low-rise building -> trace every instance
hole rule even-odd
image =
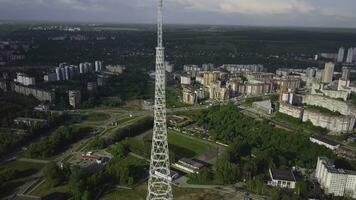
[[[328,158],[324,157],[319,157],[317,162],[316,173],[316,177],[322,189],[324,189],[325,193],[337,196],[356,198],[356,172],[354,171],[339,169],[336,168]]]
[[[43,125],[45,125],[43,126],[48,125],[48,121],[43,119],[29,118],[24,118],[21,117],[14,119],[14,123],[18,125],[22,125],[21,124],[29,126]]]
[[[190,85],[191,83],[191,77],[189,76],[182,76],[180,77],[181,81],[181,85]]]
[[[294,106],[283,102],[281,102],[279,108],[279,112],[293,117],[301,120],[303,117],[304,109],[301,107]]]
[[[270,169],[269,172],[271,180],[271,181],[268,182],[268,185],[275,187],[291,189],[294,189],[296,185],[296,180],[294,175],[292,171],[290,170],[286,170]]]
[[[51,109],[50,108],[49,106],[44,104],[41,104],[35,107],[34,108],[35,111],[46,112],[47,112]]]
[[[87,85],[87,90],[90,91],[96,91],[97,89],[97,82],[88,82]]]
[[[25,86],[35,85],[36,83],[35,78],[33,77],[31,77],[23,73],[17,73],[17,76],[15,80],[14,80],[15,82]]]
[[[112,73],[116,75],[120,75],[125,71],[126,67],[123,65],[109,65],[105,67],[107,71]]]
[[[173,165],[174,166],[179,169],[185,172],[192,173],[194,173],[199,174],[201,170],[205,167],[206,167],[206,165],[200,161],[184,158],[183,158],[178,161],[178,162]]]
[[[329,149],[333,150],[337,150],[340,146],[340,144],[338,143],[323,137],[316,135],[314,135],[310,137],[310,141],[319,145],[321,145],[327,147]]]
[[[263,101],[253,102],[252,107],[258,110],[268,114],[272,114],[274,111],[274,109],[273,109],[271,100],[267,100]]]
[[[47,91],[31,87],[27,86],[25,86],[15,83],[14,82],[11,86],[11,90],[16,92],[17,93],[28,96],[32,96],[38,100],[41,101],[46,101],[52,103],[54,100],[55,102],[55,92],[53,91]]]

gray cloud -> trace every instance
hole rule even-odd
[[[165,5],[165,15],[167,23],[188,23],[250,25],[272,25],[281,26],[285,25],[296,26],[327,26],[356,27],[356,1],[350,0],[245,0],[166,0]],[[155,22],[155,14],[156,0],[130,0],[126,1],[122,0],[0,0],[0,19],[13,20],[43,20],[66,21],[105,22],[151,23]]]

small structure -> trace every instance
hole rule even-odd
[[[171,115],[173,116],[169,116],[168,119],[168,124],[173,126],[177,126],[177,125],[181,124],[187,120],[184,116]]]
[[[14,123],[18,125],[19,125],[23,124],[28,126],[43,125],[45,126],[48,125],[48,121],[43,119],[29,118],[23,118],[19,117],[19,118],[14,119]]]
[[[69,99],[69,103],[73,108],[77,108],[80,105],[81,101],[81,92],[78,90],[70,90],[69,92],[68,90]]]
[[[275,187],[285,188],[290,189],[294,189],[296,185],[296,180],[294,175],[292,171],[290,170],[285,170],[271,169],[269,170],[271,181],[268,182],[268,185]]]
[[[44,112],[48,112],[50,109],[51,108],[47,105],[43,104],[39,104],[38,106],[34,107],[34,110],[37,111]]]
[[[201,161],[189,159],[187,158],[183,158],[178,161],[178,162],[173,165],[174,166],[179,169],[185,172],[192,173],[200,174],[199,173],[204,167],[206,167],[206,164],[202,163]]]
[[[340,143],[339,145],[338,143],[328,139],[320,136],[318,135],[314,135],[310,137],[310,141],[317,144],[324,146],[332,150],[336,150],[340,147]]]
[[[274,109],[273,109],[271,100],[267,100],[263,101],[253,102],[252,107],[256,109],[257,110],[261,111],[268,114],[272,114],[274,111]]]

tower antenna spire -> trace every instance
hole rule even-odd
[[[155,86],[155,94],[154,117],[154,124],[152,140],[151,158],[150,163],[148,186],[148,191],[147,200],[173,200],[173,197],[171,185],[170,163],[169,158],[168,141],[166,119],[166,95],[165,93],[166,87],[165,66],[163,40],[163,0],[158,0],[157,21],[157,36],[156,59]]]

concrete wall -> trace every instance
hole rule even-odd
[[[343,115],[351,115],[356,116],[356,110],[354,106],[347,103],[343,101],[338,100],[329,98],[327,97],[316,95],[307,95],[303,97],[303,103],[309,105],[320,106],[328,109],[332,111],[336,111],[341,113]]]
[[[34,97],[40,101],[45,101],[52,102],[55,100],[55,96],[54,92],[41,90],[35,88],[31,88],[29,87],[16,84],[13,84],[11,89],[17,93],[22,94],[28,96],[32,95]]]
[[[281,103],[279,108],[279,112],[285,114],[286,114],[293,117],[298,119],[302,119],[304,110],[303,109],[303,108],[291,105],[285,103]]]
[[[313,125],[325,128],[331,131],[336,132],[352,132],[355,125],[355,117],[351,116],[331,116],[327,115],[317,112],[308,110],[304,110],[303,118],[303,122],[311,121]]]

